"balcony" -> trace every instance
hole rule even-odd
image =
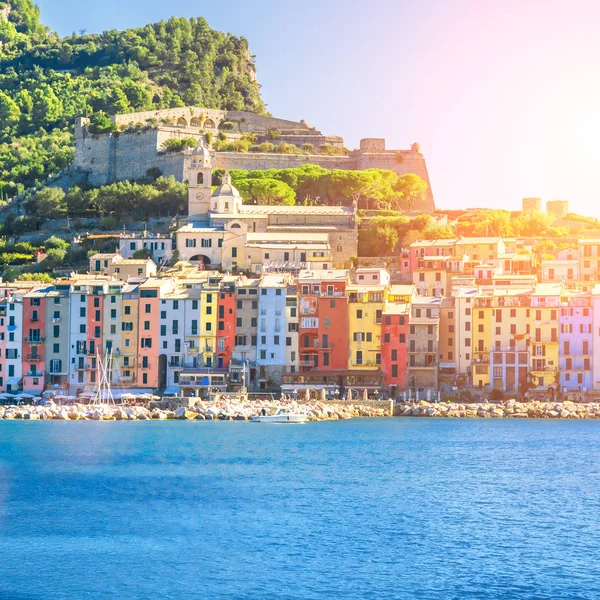
[[[45,341],[45,337],[41,336],[24,336],[24,341],[28,343],[42,343]]]
[[[44,377],[44,372],[31,372],[31,371],[23,374],[23,377],[27,377],[42,378]]]
[[[45,360],[44,359],[40,354],[36,353],[35,354],[31,353],[26,355],[27,360],[35,362],[41,361]]]
[[[438,369],[438,360],[432,361],[417,361],[413,364],[409,363],[408,368],[409,370],[420,369]]]

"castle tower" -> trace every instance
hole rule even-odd
[[[209,213],[210,207],[212,188],[212,158],[208,149],[201,142],[198,147],[192,150],[186,157],[187,166],[186,171],[189,184],[188,201],[188,215],[190,219],[199,218],[203,217]]]

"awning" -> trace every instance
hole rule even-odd
[[[18,385],[21,382],[22,378],[20,377],[11,377],[13,378],[8,378],[6,382],[7,385],[12,386]]]
[[[456,367],[456,363],[454,362],[440,362],[439,364],[439,368],[446,369],[455,369]]]
[[[167,386],[163,394],[164,396],[171,395],[178,395],[179,391],[179,387],[177,386]]]

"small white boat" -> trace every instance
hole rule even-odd
[[[296,424],[303,423],[307,420],[307,416],[305,415],[295,413],[291,413],[289,409],[281,407],[272,415],[265,414],[253,417],[253,422],[274,423],[294,423]]]

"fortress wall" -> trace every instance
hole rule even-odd
[[[417,175],[427,182],[428,186],[425,198],[422,203],[415,203],[413,210],[418,210],[432,212],[435,210],[435,205],[425,159],[421,153],[410,151],[396,151],[377,153],[363,153],[354,151],[351,156],[355,165],[351,168],[362,170],[371,168],[375,168],[391,170],[400,176],[412,173]]]
[[[351,159],[346,156],[289,155],[283,154],[257,153],[246,153],[220,152],[215,154],[215,168],[231,170],[264,170],[273,168],[280,169],[296,167],[308,164],[316,164],[329,169],[352,169]]]
[[[276,118],[244,111],[227,111],[226,118],[228,120],[240,122],[242,131],[254,132],[257,131],[267,131],[273,129],[303,129],[310,130],[307,126],[298,122]]]
[[[75,139],[75,156],[73,166],[75,170],[85,171],[89,173],[88,181],[93,185],[101,185],[107,182],[109,177],[108,170],[111,139],[111,135],[100,135],[96,136],[87,135]]]
[[[320,145],[329,144],[335,147],[343,147],[344,141],[342,137],[338,136],[328,136],[316,134],[311,134],[307,133],[306,135],[288,135],[282,134],[279,138],[272,140],[267,136],[269,135],[260,136],[260,141],[265,141],[273,143],[276,145],[283,142],[293,144],[299,147],[306,143],[313,144],[317,149]]]
[[[104,185],[114,181],[130,179],[139,179],[146,176],[148,169],[158,167],[165,176],[173,175],[179,180],[183,180],[183,172],[184,156],[179,153],[158,154],[157,149],[164,139],[171,137],[176,137],[172,132],[158,129],[150,129],[128,134],[114,134],[92,135],[88,134],[75,141],[76,147],[74,166],[75,170],[83,170],[89,173],[88,182],[95,186]],[[176,128],[171,128],[177,132]]]
[[[114,115],[110,118],[116,125],[127,125],[131,122],[135,123],[140,122],[144,124],[148,119],[156,119],[160,122],[163,119],[177,119],[182,117],[189,122],[194,116],[198,117],[204,115],[219,122],[225,119],[226,111],[215,109],[211,109],[196,107],[182,107],[180,108],[163,109],[124,114]]]

